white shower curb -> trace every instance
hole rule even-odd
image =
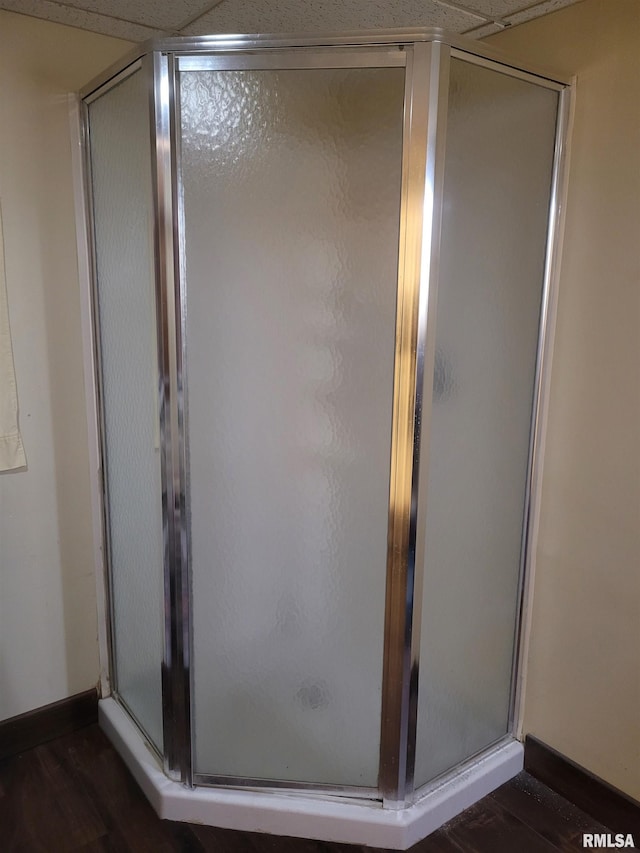
[[[513,739],[506,739],[457,772],[431,787],[415,804],[403,810],[383,809],[379,802],[328,797],[310,794],[271,792],[203,787],[188,788],[166,777],[155,754],[133,722],[112,697],[99,702],[99,723],[160,817],[166,819],[240,830],[405,850],[523,770],[524,752],[522,744]]]

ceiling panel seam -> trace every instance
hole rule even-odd
[[[85,13],[95,17],[107,20],[117,21],[121,23],[143,28],[154,31],[159,34],[169,34],[170,30],[164,29],[139,21],[121,17],[103,12],[97,12],[90,9],[70,3],[59,0],[53,0],[53,5],[75,12]],[[5,7],[0,4],[0,9]],[[217,1],[222,3],[222,0]]]
[[[526,12],[529,12],[539,7],[545,7],[549,4],[550,0],[535,0],[535,2],[527,3],[523,5],[503,16],[498,23],[502,22],[507,27],[512,26],[511,19]],[[581,1],[579,0],[570,0],[568,6]],[[548,14],[548,12],[543,12],[543,14]]]
[[[483,34],[479,37],[486,35],[493,34],[498,31],[512,27],[514,25],[512,19],[524,13],[532,11],[539,7],[545,8],[548,4],[550,0],[535,0],[535,1],[521,6],[500,17],[487,19],[487,24],[477,25],[459,34],[471,37],[477,37],[478,32]],[[494,24],[500,29],[496,30],[490,30],[486,33],[483,32],[486,26]],[[581,0],[572,0],[573,4]],[[436,2],[442,2],[442,0],[436,0]]]
[[[475,26],[469,29],[462,31],[458,34],[470,38],[482,38],[486,36],[495,34],[501,30],[509,28],[511,24],[502,20],[497,20],[491,19],[486,22]]]
[[[494,19],[476,10],[473,10],[464,5],[446,0],[434,0],[438,5],[448,7],[461,12],[477,19],[483,23],[479,25],[483,25],[487,23],[493,23]]]
[[[213,0],[213,2],[208,3],[202,10],[181,22],[174,30],[175,33],[179,33],[188,26],[196,22],[215,8],[225,1],[223,0]]]
[[[455,2],[452,0],[434,0],[434,2],[440,5],[446,6],[482,20],[483,24],[478,24],[463,31],[463,34],[471,33],[478,29],[482,29],[485,25],[492,24],[496,25],[501,29],[509,28],[512,24],[511,19],[523,13],[532,11],[539,7],[544,7],[548,5],[549,0],[533,0],[533,2],[525,3],[501,15],[492,15],[481,12],[477,9],[470,8],[464,4]],[[573,0],[574,3],[580,0]]]
[[[527,12],[539,6],[543,6],[547,4],[549,0],[534,0],[534,2],[526,3],[515,10],[509,13],[505,17],[505,19],[518,15],[524,12]]]

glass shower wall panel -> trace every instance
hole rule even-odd
[[[163,657],[163,537],[158,406],[159,390],[153,260],[152,203],[148,90],[143,72],[137,71],[89,105],[91,167],[96,254],[101,374],[109,528],[110,584],[112,603],[116,691],[156,747],[162,748],[161,670]]]
[[[444,186],[444,201],[435,345],[436,349],[427,490],[425,555],[415,785],[422,785],[507,734],[518,594],[519,572],[539,322],[543,282],[558,97],[555,91],[459,60],[452,60]]]
[[[378,776],[402,147],[404,69],[393,68],[186,72],[180,75],[182,173],[185,237],[190,505],[193,600],[195,769],[200,774],[375,787]]]

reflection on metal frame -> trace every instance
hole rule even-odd
[[[350,51],[347,47],[341,50],[323,49],[290,50],[285,52],[273,51],[267,54],[248,54],[239,53],[229,54],[176,56],[177,69],[181,72],[204,71],[274,69],[281,70],[298,70],[381,67],[401,67],[406,65],[406,56],[399,46],[377,50]]]
[[[407,768],[407,797],[413,796],[417,730],[419,667],[425,563],[428,469],[435,355],[438,283],[439,279],[441,230],[444,195],[445,147],[449,92],[450,51],[447,45],[434,45],[429,80],[429,110],[427,130],[426,192],[424,210],[420,280],[420,303],[418,325],[419,354],[424,351],[418,362],[416,381],[416,413],[420,412],[419,435],[414,445],[412,503],[416,513],[414,538],[415,568],[413,595],[413,627],[411,639],[411,683],[409,717],[411,724],[409,732]]]
[[[427,446],[431,405],[431,384],[428,378],[433,375],[435,314],[444,164],[444,140],[448,86],[448,48],[438,43],[413,45],[407,76],[403,162],[403,211],[401,220],[391,462],[381,745],[379,785],[386,807],[403,808],[413,796],[417,716],[417,707],[424,526],[424,497],[419,491],[419,469],[421,441]],[[427,394],[423,393],[427,376]]]
[[[181,438],[183,416],[182,403],[182,330],[176,271],[177,230],[173,180],[174,158],[172,151],[172,71],[168,58],[156,53],[152,56],[151,116],[151,134],[155,212],[154,244],[156,265],[156,295],[158,310],[158,350],[161,382],[159,389],[163,496],[165,615],[165,649],[162,674],[163,696],[163,725],[165,770],[170,777],[191,785],[190,654],[190,617],[185,516],[184,462]]]
[[[171,109],[172,183],[174,206],[173,236],[174,244],[174,290],[176,350],[177,424],[178,469],[181,513],[179,546],[181,555],[182,587],[181,599],[183,612],[182,639],[184,654],[184,673],[185,715],[187,727],[182,745],[183,782],[193,786],[194,741],[193,736],[193,706],[191,699],[193,684],[193,646],[190,554],[191,542],[188,425],[186,314],[187,310],[187,292],[185,262],[186,257],[182,176],[180,167],[181,159],[181,137],[178,124],[180,114],[180,93],[177,81],[177,67],[174,55],[170,55],[168,59]]]
[[[541,491],[542,457],[541,448],[546,418],[546,400],[549,387],[557,295],[564,205],[560,202],[566,190],[568,129],[573,90],[565,86],[559,94],[552,179],[549,207],[546,252],[537,349],[523,524],[520,568],[509,707],[508,731],[517,736],[520,723],[523,688],[521,674],[525,663],[526,647],[526,631],[530,614],[528,605],[531,585],[530,569],[533,564]]]

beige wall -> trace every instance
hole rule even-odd
[[[547,436],[531,637],[525,697],[525,729],[628,794],[640,799],[640,4],[637,0],[588,0],[487,40],[520,58],[577,75],[577,92]]]
[[[20,422],[29,470],[0,474],[0,720],[92,687],[99,676],[88,452],[70,142],[67,92],[77,89],[129,48],[127,43],[0,10],[0,194],[4,223],[7,287],[20,409]]]

